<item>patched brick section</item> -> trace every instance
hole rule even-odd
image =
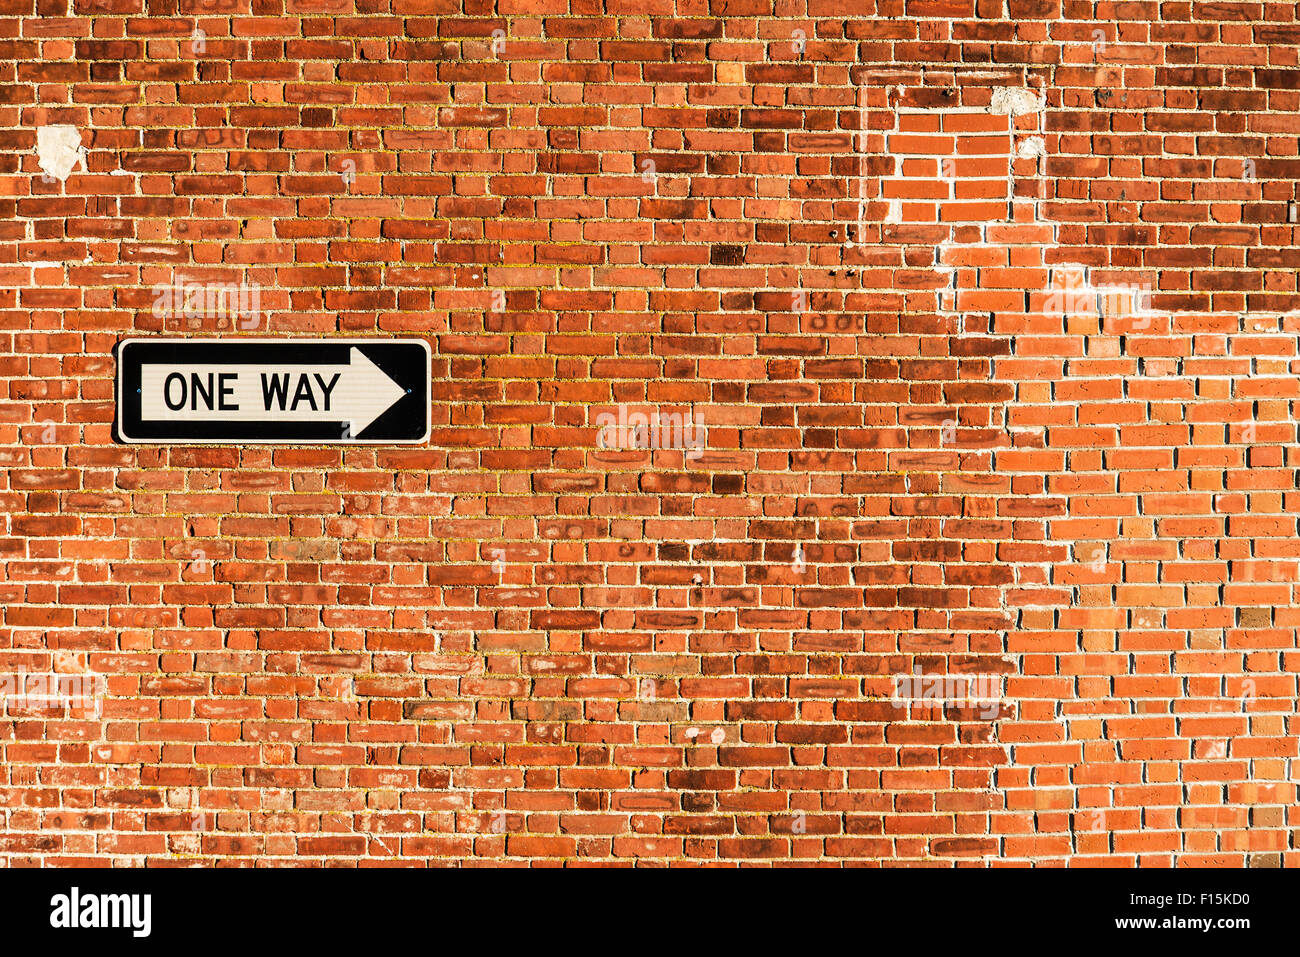
[[[998,742],[1008,747],[1007,766],[1000,769],[998,803],[1009,816],[1032,811],[1032,834],[1007,834],[997,853],[1007,859],[1089,858],[1112,863],[1276,864],[1289,844],[1285,810],[1294,800],[1291,766],[1295,676],[1275,645],[1274,615],[1295,599],[1289,541],[1294,520],[1284,503],[1294,496],[1294,382],[1297,316],[1164,311],[1153,274],[1063,262],[1055,224],[1041,218],[1045,191],[1032,178],[1041,167],[1038,140],[1000,160],[1013,174],[1008,221],[953,228],[935,250],[954,287],[935,290],[936,306],[970,324],[973,311],[987,314],[987,328],[1009,337],[1010,355],[994,360],[993,380],[1013,387],[990,473],[1010,473],[1020,497],[1001,506],[1018,518],[1019,533],[999,551],[1015,572],[1002,597],[1015,618],[1005,646],[1015,667],[1007,689],[1012,707],[996,729]],[[899,124],[932,133],[907,145],[941,154],[957,142],[943,137],[944,117],[923,115]],[[932,189],[934,207],[902,205],[928,230],[959,192]]]
[[[898,110],[898,130],[886,137],[885,147],[894,160],[896,173],[883,184],[882,196],[891,206],[885,222],[919,224],[989,223],[1007,220],[1011,198],[1012,119],[1006,115],[969,108],[965,111]]]

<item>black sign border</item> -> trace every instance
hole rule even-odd
[[[431,435],[431,348],[423,338],[247,338],[135,338],[121,339],[113,349],[116,365],[116,414],[113,425],[113,440],[119,444],[364,445],[417,445],[427,443]],[[144,363],[215,363],[267,365],[266,347],[288,347],[290,354],[273,361],[296,364],[346,364],[351,348],[359,348],[374,364],[409,391],[356,437],[341,437],[346,420],[318,422],[250,421],[240,422],[142,421],[139,388]],[[290,428],[295,432],[291,437],[276,437]]]

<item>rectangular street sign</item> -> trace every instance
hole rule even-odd
[[[430,389],[431,357],[428,343],[420,339],[221,339],[131,338],[117,344],[116,439],[128,443],[184,443],[411,444],[427,442],[430,434]]]

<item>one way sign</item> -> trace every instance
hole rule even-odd
[[[127,339],[117,347],[117,439],[129,443],[301,443],[390,444],[426,442],[430,434],[430,350],[424,340],[321,339]]]

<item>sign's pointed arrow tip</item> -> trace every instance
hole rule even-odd
[[[362,350],[352,347],[349,358],[349,371],[345,385],[349,394],[344,397],[350,412],[350,433],[354,438],[359,435],[406,394],[406,390],[369,359]]]

